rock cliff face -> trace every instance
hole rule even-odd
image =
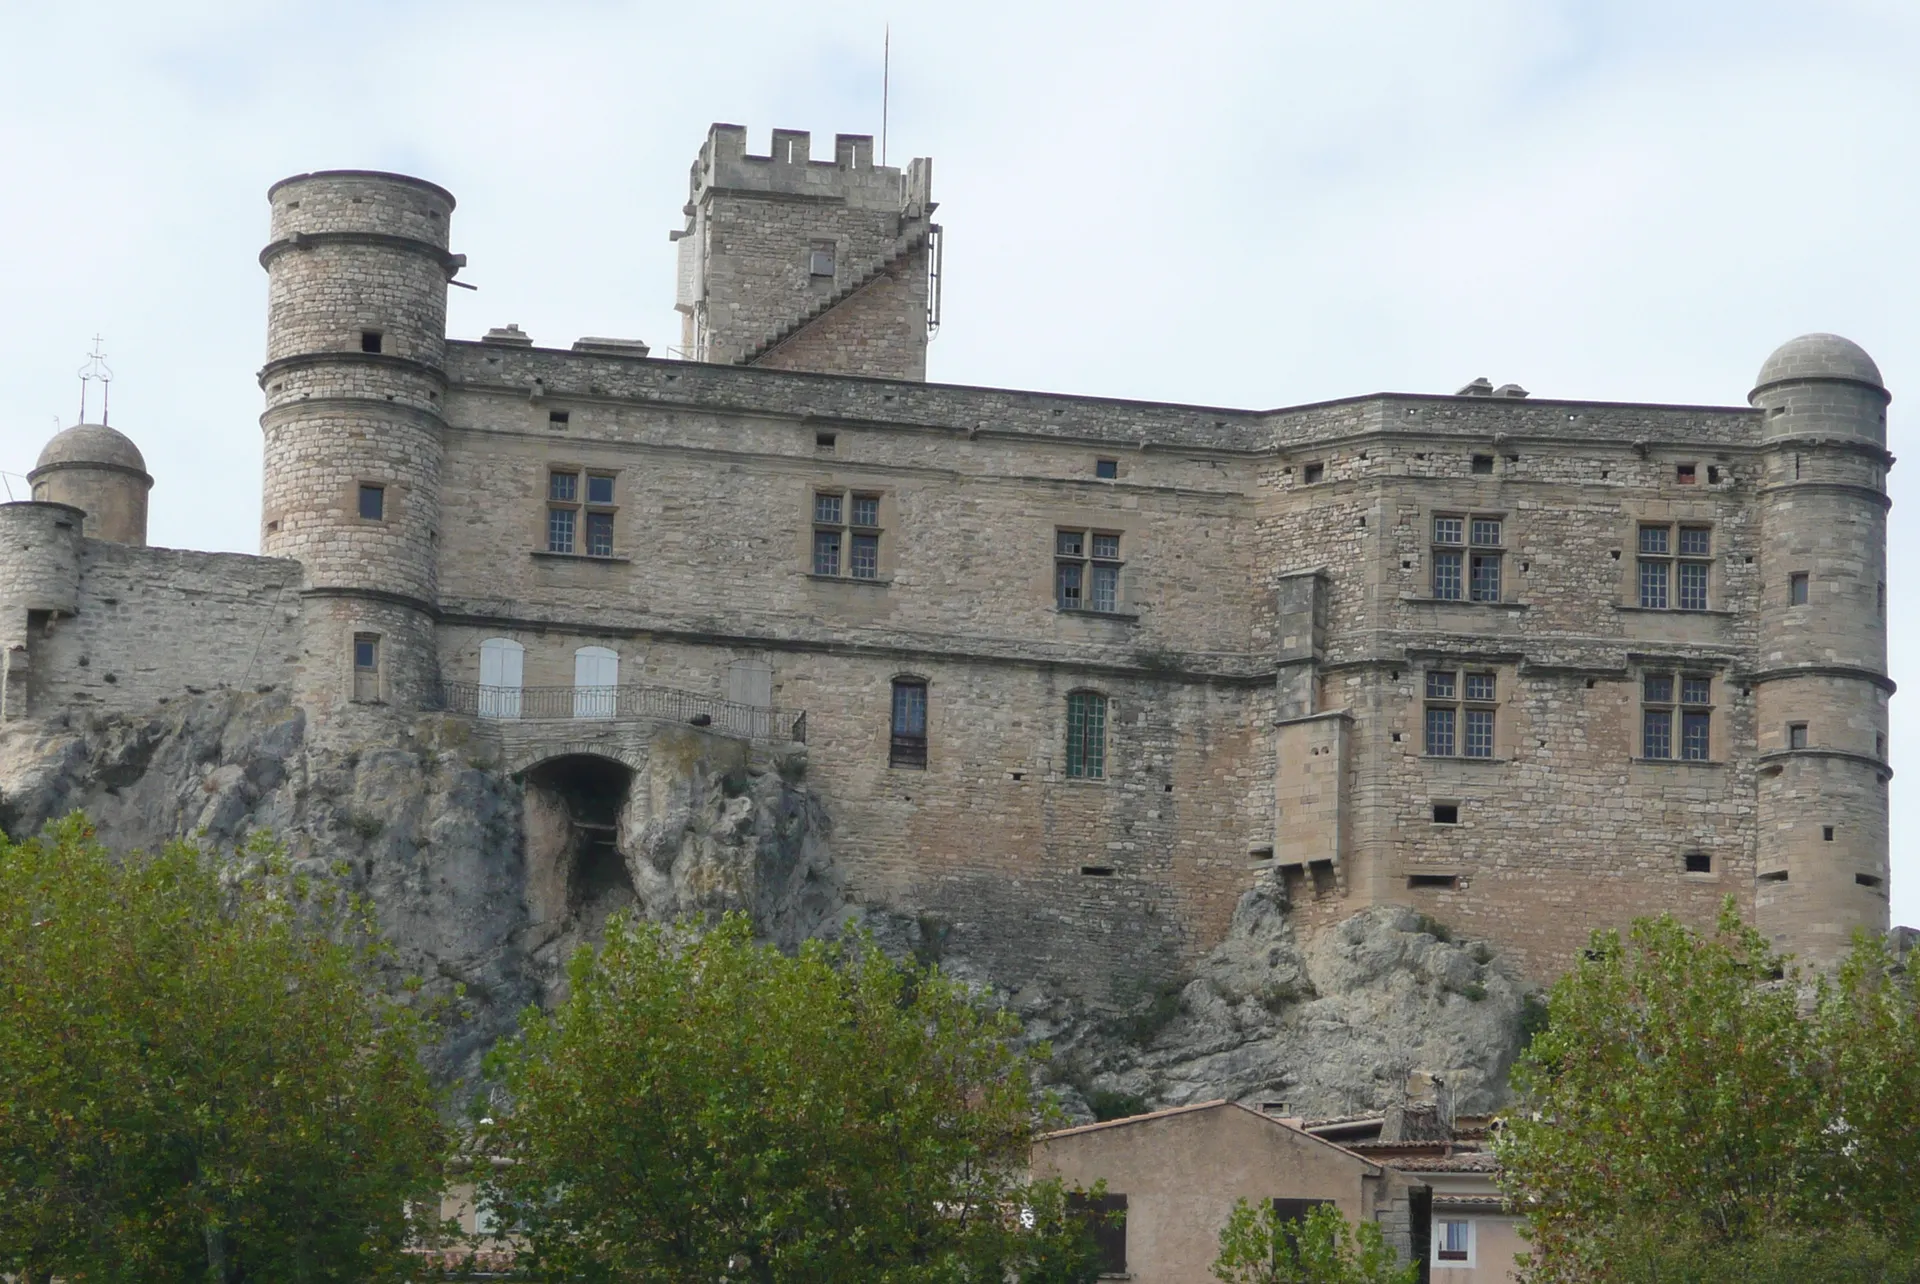
[[[1446,1074],[1458,1110],[1493,1106],[1517,1044],[1524,989],[1482,944],[1450,942],[1441,927],[1403,910],[1373,909],[1301,942],[1276,887],[1258,886],[1241,900],[1230,933],[1181,986],[1145,998],[1129,1013],[1093,1012],[1027,978],[989,975],[967,958],[943,956],[939,930],[908,907],[852,904],[831,860],[828,808],[804,783],[804,756],[772,757],[691,728],[662,727],[625,764],[585,755],[559,756],[510,775],[469,723],[437,716],[398,719],[360,746],[310,743],[302,715],[283,695],[224,693],[177,703],[141,717],[70,717],[0,729],[0,823],[17,838],[72,810],[85,810],[110,846],[138,851],[181,837],[229,851],[257,827],[275,831],[304,872],[343,878],[370,896],[395,947],[394,974],[426,978],[425,996],[456,1000],[435,1068],[447,1080],[471,1079],[486,1048],[512,1028],[519,1009],[564,993],[564,961],[624,906],[662,920],[741,907],[783,948],[862,922],[889,951],[934,960],[1015,1008],[1033,1037],[1051,1042],[1053,1074],[1070,1110],[1081,1117],[1224,1096],[1320,1116],[1389,1106],[1412,1069]]]

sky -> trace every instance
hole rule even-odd
[[[1555,397],[1740,405],[1768,351],[1797,333],[1834,330],[1866,346],[1893,389],[1890,449],[1903,454],[1920,379],[1920,7],[1907,0],[1327,0],[954,4],[378,0],[45,4],[0,0],[0,462],[15,496],[45,439],[78,413],[77,370],[98,333],[114,372],[112,421],[141,445],[153,475],[153,544],[257,551],[266,187],[280,176],[324,168],[394,169],[435,180],[458,196],[453,248],[470,258],[449,317],[456,338],[515,322],[544,346],[602,334],[676,344],[672,246],[691,161],[711,121],[743,123],[757,152],[773,127],[880,133],[883,31],[891,24],[888,161],[931,155],[946,244],[943,327],[928,356],[932,380],[1234,406],[1273,407],[1378,391],[1449,392],[1480,375]],[[1896,772],[1919,771],[1920,599],[1905,557],[1920,554],[1920,461],[1892,470],[1890,602],[1896,696],[1891,752]],[[1894,919],[1920,924],[1920,794],[1894,781]]]

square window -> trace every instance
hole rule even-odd
[[[1056,538],[1056,554],[1065,557],[1084,557],[1085,537],[1082,531],[1058,531]]]
[[[817,575],[836,576],[840,575],[841,553],[841,533],[837,531],[816,531],[814,536],[813,573]]]
[[[1643,525],[1639,529],[1639,552],[1648,555],[1667,555],[1670,550],[1670,528],[1666,526]]]
[[[815,493],[814,519],[816,523],[837,525],[842,523],[843,496],[838,493]]]
[[[361,518],[367,520],[384,520],[384,487],[380,485],[362,484],[358,490],[358,511]]]
[[[554,471],[550,475],[549,498],[554,501],[571,502],[577,500],[578,488],[578,473]]]
[[[1707,563],[1681,562],[1678,567],[1678,609],[1686,611],[1703,611],[1708,609],[1708,585],[1709,569]]]
[[[1681,689],[1681,702],[1690,705],[1705,705],[1711,703],[1711,679],[1705,676],[1695,675],[1687,675],[1682,678]]]
[[[1433,578],[1433,596],[1439,600],[1457,601],[1463,597],[1463,554],[1456,551],[1436,551],[1434,555]]]
[[[1476,518],[1471,521],[1471,541],[1473,545],[1483,547],[1497,547],[1501,545],[1502,523],[1499,519]]]
[[[1455,673],[1451,671],[1429,671],[1426,675],[1426,691],[1428,699],[1453,699],[1455,692]]]
[[[1084,604],[1083,595],[1083,578],[1084,568],[1078,563],[1059,563],[1057,569],[1057,606],[1063,610],[1080,610]]]
[[[1711,554],[1711,529],[1706,527],[1684,526],[1679,529],[1679,551],[1682,556],[1706,557]]]
[[[836,448],[837,434],[830,432],[816,432],[815,444],[818,451],[833,452]]]
[[[1835,828],[1832,826],[1824,826],[1822,833],[1823,841],[1834,842],[1835,832]]]
[[[1712,864],[1710,855],[1705,853],[1688,853],[1683,858],[1683,867],[1685,872],[1703,874],[1712,872]]]
[[[1453,803],[1434,803],[1431,810],[1432,820],[1435,824],[1453,825],[1458,823],[1459,816],[1458,805]]]
[[[1464,740],[1465,756],[1471,758],[1492,758],[1494,754],[1494,711],[1481,709],[1469,709],[1465,711],[1465,735]]]
[[[1789,590],[1789,605],[1804,605],[1808,603],[1809,589],[1809,576],[1805,573],[1795,573],[1790,575]]]
[[[1428,756],[1450,757],[1455,755],[1455,709],[1443,707],[1431,707],[1426,710],[1425,733],[1425,751]]]
[[[1678,484],[1687,485],[1695,484],[1697,480],[1697,466],[1692,463],[1684,463],[1676,465],[1676,480]]]
[[[1117,479],[1118,473],[1118,461],[1113,459],[1096,459],[1096,477],[1102,479]]]
[[[1472,1240],[1471,1235],[1472,1224],[1467,1220],[1436,1220],[1434,1227],[1435,1262],[1467,1264],[1470,1260]]]
[[[548,552],[570,554],[575,551],[575,510],[567,508],[553,508],[549,510]]]
[[[1795,750],[1806,749],[1809,743],[1808,736],[1808,725],[1804,723],[1789,724],[1788,731],[1788,747]]]
[[[614,501],[614,477],[606,475],[589,475],[587,481],[587,502],[594,504],[611,505]]]
[[[1643,700],[1650,703],[1669,703],[1673,702],[1674,680],[1672,674],[1646,674],[1643,679]]]
[[[570,422],[570,411],[556,410],[549,413],[548,423],[551,430],[565,430]]]
[[[601,557],[611,557],[613,553],[613,515],[605,513],[591,513],[586,516],[587,553],[592,556]]]
[[[378,642],[376,637],[369,635],[356,635],[354,643],[354,665],[357,670],[377,670]]]
[[[1476,475],[1491,475],[1494,471],[1494,458],[1490,455],[1473,455],[1471,459],[1471,472]]]
[[[1470,572],[1471,576],[1470,588],[1471,600],[1478,602],[1497,602],[1501,600],[1501,555],[1476,553],[1471,558]]]
[[[1092,557],[1096,559],[1109,560],[1118,560],[1120,539],[1119,535],[1094,533],[1091,538]]]
[[[880,500],[878,496],[864,495],[855,495],[853,499],[851,525],[871,528],[879,526],[879,510]]]
[[[1643,758],[1663,761],[1672,757],[1672,712],[1668,710],[1645,710],[1643,716]]]
[[[1663,610],[1669,608],[1669,564],[1663,561],[1641,560],[1639,564],[1639,604],[1642,608]]]
[[[878,537],[870,534],[856,534],[852,536],[850,555],[850,571],[853,578],[874,579],[878,577]]]
[[[1323,463],[1312,463],[1304,466],[1303,471],[1303,480],[1308,485],[1320,483],[1324,479],[1325,467]]]
[[[1434,543],[1459,545],[1464,542],[1464,519],[1457,517],[1435,517],[1434,522]]]
[[[1681,759],[1691,761],[1705,761],[1709,760],[1711,715],[1704,711],[1688,710],[1682,714],[1682,730]]]
[[[809,275],[831,277],[835,275],[835,246],[829,242],[814,242],[810,249],[809,258]]]
[[[1490,673],[1468,673],[1465,682],[1465,698],[1469,701],[1491,702],[1495,700],[1495,675]]]
[[[1092,568],[1090,605],[1094,611],[1111,612],[1117,610],[1117,590],[1118,568],[1113,566],[1097,565]]]
[[[360,332],[360,348],[363,353],[376,354],[381,353],[383,349],[383,336],[381,332],[369,330]]]

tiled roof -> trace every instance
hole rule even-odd
[[[1038,1140],[1047,1140],[1143,1122],[1183,1114],[1213,1109],[1230,1104],[1226,1099],[1208,1101],[1074,1127],[1043,1134]]]
[[[1412,1172],[1428,1172],[1497,1173],[1501,1171],[1497,1156],[1490,1152],[1470,1151],[1450,1155],[1428,1156],[1406,1156],[1383,1161],[1397,1170]]]

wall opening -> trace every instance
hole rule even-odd
[[[1706,853],[1688,853],[1683,858],[1684,868],[1686,873],[1705,874],[1712,872],[1711,856]]]
[[[526,866],[530,883],[529,898],[539,919],[577,918],[597,930],[611,913],[635,902],[635,889],[618,844],[618,823],[634,777],[630,769],[615,761],[589,755],[567,755],[540,764],[526,772]]]

